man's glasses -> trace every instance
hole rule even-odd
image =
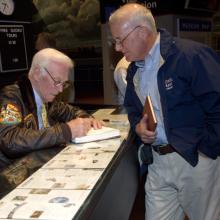
[[[71,82],[69,81],[64,82],[54,79],[54,78],[50,73],[45,67],[42,68],[46,71],[53,81],[54,82],[54,86],[59,87],[60,86],[64,87],[62,88],[64,89],[68,88],[71,84]]]
[[[142,26],[139,25],[135,27],[129,32],[128,33],[125,37],[121,39],[116,39],[118,38],[114,39],[113,40],[113,44],[116,45],[121,45],[122,46],[124,42],[129,36],[132,32],[133,32],[138,28]]]

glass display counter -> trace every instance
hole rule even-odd
[[[112,139],[81,144],[70,144],[49,161],[42,167],[1,200],[0,201],[0,219],[18,219],[67,220],[73,219],[80,220],[119,219],[121,220],[129,218],[138,188],[138,166],[136,148],[134,142],[134,135],[129,132],[129,126],[125,114],[119,115],[110,113],[115,110],[112,108],[104,111],[100,110],[95,113],[95,117],[102,119],[108,119],[106,126],[117,128],[121,130],[121,137]]]

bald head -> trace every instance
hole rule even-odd
[[[126,26],[130,25],[135,26],[146,26],[150,32],[157,33],[155,21],[150,10],[148,10],[145,6],[135,3],[129,3],[124,5],[118,9],[110,16],[109,20],[109,24],[112,25],[119,23]]]

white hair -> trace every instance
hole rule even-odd
[[[146,26],[150,32],[157,33],[157,30],[155,20],[150,10],[148,9],[144,6],[140,4],[134,3],[127,3],[118,9],[109,17],[109,21],[110,25],[114,23],[117,23],[121,21],[125,22],[129,22],[131,24],[135,25]]]
[[[73,62],[68,56],[61,52],[55,49],[51,48],[46,48],[41,50],[34,55],[29,73],[30,77],[34,72],[34,69],[37,67],[46,67],[50,65],[52,64],[50,63],[59,63],[67,66],[70,72],[72,70],[74,65]]]

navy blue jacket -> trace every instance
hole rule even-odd
[[[164,119],[165,130],[168,141],[192,166],[196,166],[198,159],[198,151],[215,160],[220,154],[220,58],[212,49],[202,44],[188,40],[172,37],[166,30],[162,29],[158,31],[161,33],[160,44],[161,55],[165,61],[158,71],[158,85]],[[127,110],[131,127],[134,131],[136,125],[140,120],[142,116],[143,107],[134,89],[133,78],[137,69],[137,67],[134,62],[129,67],[127,77],[127,87],[124,104]]]

